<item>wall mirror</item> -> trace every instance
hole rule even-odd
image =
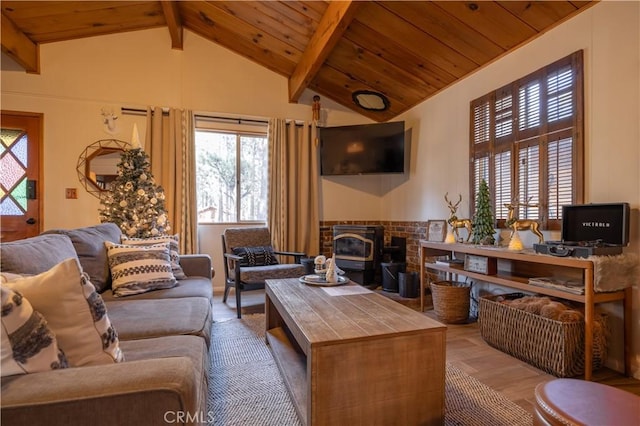
[[[120,161],[122,152],[130,148],[130,143],[114,139],[104,139],[97,141],[86,147],[84,151],[80,154],[77,165],[78,178],[88,192],[97,197],[103,192],[109,191],[111,184],[117,176],[117,166]]]

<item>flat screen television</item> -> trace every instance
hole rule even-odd
[[[371,174],[404,173],[405,163],[405,136],[404,121],[394,122],[321,128],[319,131],[321,175],[325,176],[338,175],[356,175]]]

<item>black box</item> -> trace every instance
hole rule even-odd
[[[629,226],[630,208],[628,203],[616,203],[612,204],[594,204],[572,205],[563,206],[562,235],[562,241],[549,241],[542,244],[534,244],[534,250],[538,253],[560,256],[587,257],[593,255],[610,255],[621,254],[629,242]]]
[[[563,206],[562,235],[563,242],[578,242],[602,240],[603,244],[623,247],[628,245],[629,241],[629,226],[630,208],[628,203],[619,203],[615,204],[597,204],[575,205]]]

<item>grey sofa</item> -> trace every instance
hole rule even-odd
[[[115,224],[102,224],[97,226],[65,230],[52,230],[33,238],[1,244],[1,271],[22,274],[36,274],[46,271],[68,257],[76,257],[105,301],[109,318],[118,335],[125,362],[113,364],[70,368],[36,373],[3,377],[1,384],[1,425],[118,425],[205,424],[213,419],[207,405],[208,348],[212,322],[212,274],[211,259],[206,255],[186,255],[180,257],[180,265],[187,276],[174,287],[126,297],[113,297],[104,241],[120,242],[120,231]]]

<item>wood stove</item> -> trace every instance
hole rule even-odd
[[[384,242],[384,227],[377,225],[335,225],[333,228],[333,251],[336,261],[337,266],[343,270],[348,277],[354,281],[366,286],[376,283],[376,274],[379,270],[382,259]]]

